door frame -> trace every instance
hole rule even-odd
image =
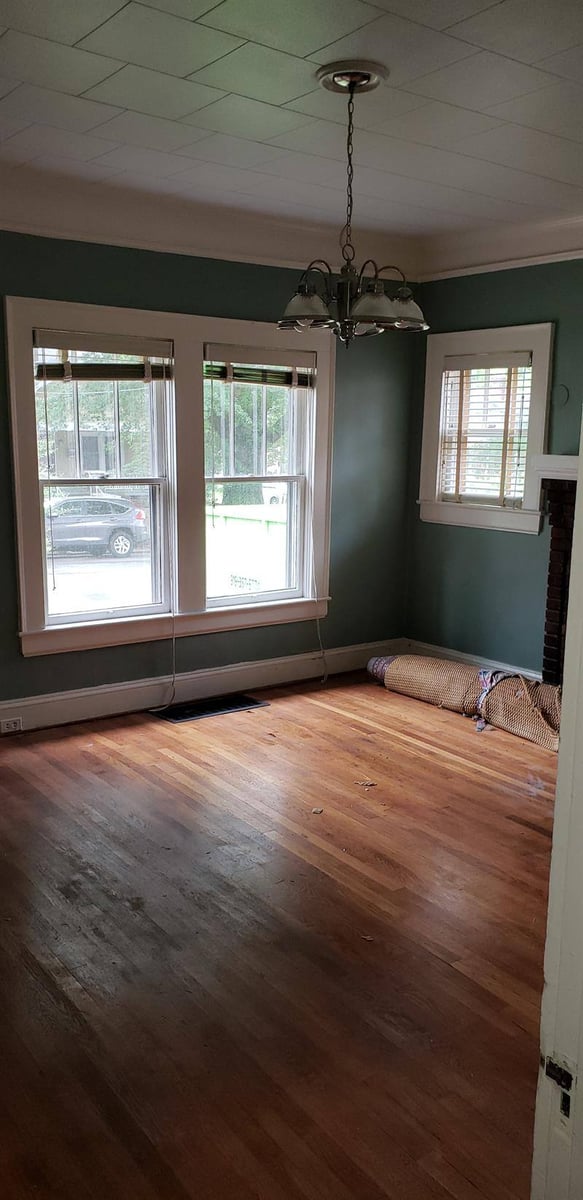
[[[577,488],[566,636],[563,699],[550,879],[541,1017],[541,1063],[537,1090],[531,1200],[580,1200],[583,1195],[583,1101],[577,1086],[578,1063],[583,1061],[583,485]],[[569,1117],[561,1113],[561,1089],[545,1073],[546,1060],[550,1057],[573,1074]]]

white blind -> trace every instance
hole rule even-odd
[[[157,358],[171,358],[173,354],[173,343],[166,339],[160,339],[122,335],[114,333],[103,334],[53,330],[37,328],[33,332],[33,340],[35,348],[57,349],[67,351],[78,350],[92,352],[117,353],[142,357]]]
[[[511,354],[506,356],[482,356],[446,359],[442,379],[440,447],[438,490],[441,500],[468,501],[520,507],[524,494],[532,370],[528,354]]]

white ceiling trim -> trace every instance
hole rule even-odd
[[[0,229],[42,236],[225,260],[301,269],[313,258],[327,257],[333,267],[340,262],[339,226],[281,217],[212,204],[202,204],[183,199],[121,187],[112,181],[106,185],[88,184],[81,179],[58,177],[32,167],[11,171],[0,167]],[[368,229],[357,235],[359,261],[373,256],[381,261],[397,261],[409,278],[416,279],[419,268],[415,239]]]
[[[464,275],[483,273],[583,258],[583,216],[550,221],[508,225],[486,230],[482,229],[465,233],[436,235],[417,238],[417,260],[420,266],[419,281],[427,281]]]
[[[334,268],[339,262],[338,226],[201,203],[136,190],[115,184],[114,180],[104,185],[58,176],[32,168],[0,169],[0,228],[14,232],[187,255],[300,269],[314,257],[326,257]],[[385,261],[397,261],[410,279],[424,281],[583,258],[583,217],[563,218],[554,221],[522,223],[430,236],[393,236],[382,231],[364,230],[357,233],[357,249],[360,262],[370,256]]]

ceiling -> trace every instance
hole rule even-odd
[[[583,216],[583,3],[579,0],[309,0],[86,0],[0,0],[0,167],[24,181],[31,169],[85,181],[96,189],[129,188],[191,202],[341,226],[345,207],[345,100],[318,87],[314,76],[319,64],[353,56],[376,59],[389,67],[389,81],[376,92],[356,98],[354,230],[390,231],[410,237]]]

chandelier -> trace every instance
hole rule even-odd
[[[302,271],[296,291],[290,300],[278,325],[282,329],[302,330],[312,328],[330,328],[347,347],[354,337],[378,334],[388,329],[422,331],[429,328],[402,271],[396,266],[378,266],[374,260],[366,259],[359,272],[354,265],[355,250],[352,239],[353,191],[354,169],[353,163],[354,101],[355,94],[372,90],[387,76],[387,69],[381,65],[369,62],[341,61],[318,69],[317,78],[326,89],[348,96],[347,117],[347,187],[346,222],[339,236],[343,265],[336,274],[324,259],[315,259]],[[381,275],[389,271],[396,272],[401,281],[394,296],[387,295]],[[371,267],[371,274],[365,275],[366,267]]]

